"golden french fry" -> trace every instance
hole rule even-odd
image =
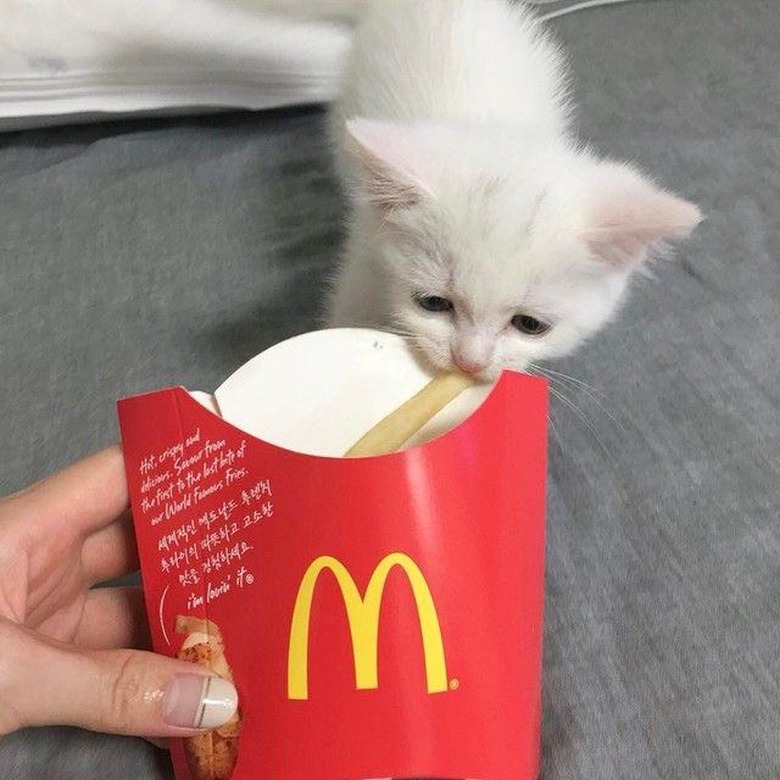
[[[345,457],[353,458],[388,454],[398,450],[419,430],[442,409],[476,381],[472,376],[461,372],[454,372],[438,375],[420,391],[370,429],[363,437],[346,452]]]

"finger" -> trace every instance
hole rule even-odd
[[[132,520],[129,511],[125,511],[116,521],[92,534],[84,541],[81,557],[85,578],[90,585],[102,583],[138,570],[139,562]]]
[[[121,648],[149,649],[151,644],[142,589],[138,587],[105,587],[92,589],[87,596],[82,619],[73,642],[81,647],[98,650]]]
[[[127,508],[129,502],[122,451],[117,444],[106,449],[74,464],[6,500],[17,503],[21,509],[28,508],[36,520],[38,531],[44,534],[55,527],[60,533],[64,527],[80,535],[86,535],[108,525]]]
[[[192,664],[141,651],[121,650],[79,652],[62,644],[46,641],[9,621],[0,624],[1,663],[6,674],[0,676],[0,729],[7,731],[28,726],[71,725],[96,731],[139,736],[166,737],[190,736],[226,723],[237,710],[237,694],[232,684]]]

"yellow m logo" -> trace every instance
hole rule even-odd
[[[308,568],[301,582],[296,600],[291,624],[288,657],[288,699],[308,700],[308,653],[310,616],[314,590],[320,575],[326,569],[331,571],[338,583],[345,604],[352,642],[357,689],[376,689],[378,685],[378,638],[380,606],[387,577],[393,567],[398,566],[403,569],[410,583],[417,607],[424,653],[428,694],[447,691],[448,683],[444,651],[438,616],[428,584],[416,563],[404,553],[393,553],[386,556],[375,569],[369,581],[364,598],[360,593],[351,575],[341,562],[330,556],[318,557]]]

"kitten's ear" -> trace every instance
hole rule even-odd
[[[611,163],[600,163],[589,180],[584,206],[584,223],[581,234],[597,259],[628,270],[638,267],[652,249],[672,240],[686,238],[703,218],[697,206],[660,189],[628,166]]]
[[[355,119],[347,122],[347,130],[351,145],[350,151],[354,154],[360,166],[361,178],[366,194],[376,207],[384,211],[413,206],[431,196],[429,162],[430,158],[426,153],[425,133],[418,128],[364,119]]]

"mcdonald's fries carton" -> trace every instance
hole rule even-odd
[[[237,685],[240,710],[226,726],[172,747],[177,780],[358,780],[372,778],[466,778],[486,780],[534,780],[539,769],[547,399],[547,385],[538,378],[506,371],[493,387],[475,388],[444,409],[401,451],[377,457],[342,458],[349,445],[431,379],[402,339],[373,331],[341,330],[308,334],[272,348],[244,366],[210,397],[173,387],[121,400],[118,410],[154,650],[207,665]]]

